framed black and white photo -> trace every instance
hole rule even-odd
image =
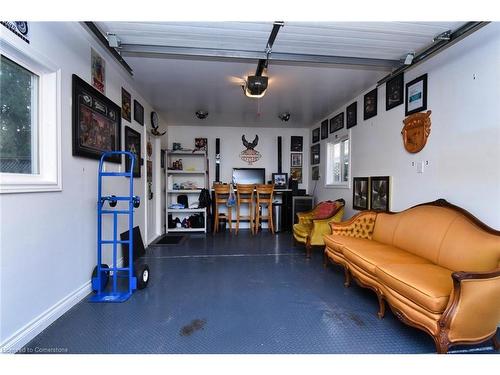
[[[291,136],[291,140],[290,149],[291,152],[302,152],[303,150],[303,137],[301,136]]]
[[[330,133],[333,133],[342,129],[343,127],[344,129],[344,112],[342,112],[330,119]]]
[[[363,110],[364,115],[363,119],[366,120],[371,118],[377,115],[377,88],[376,88],[364,95],[364,112]]]
[[[135,160],[133,174],[134,179],[135,177],[141,178],[141,134],[138,132],[127,126],[125,128],[125,139],[124,150],[130,152],[136,156]],[[125,170],[128,172],[131,166],[130,163],[130,159],[127,155],[125,158]]]
[[[320,138],[320,128],[314,128],[312,132],[312,143],[314,143],[319,142]]]
[[[134,99],[134,120],[139,123],[139,124],[144,125],[144,108],[138,101]]]
[[[357,101],[348,106],[346,109],[346,128],[348,129],[356,125],[357,125]]]
[[[275,187],[275,189],[287,189],[288,183],[288,174],[286,173],[273,173],[272,176],[272,181]]]
[[[369,177],[353,177],[353,200],[352,206],[354,210],[369,210]]]
[[[327,119],[321,122],[321,139],[325,139],[328,138],[328,119]]]
[[[396,107],[403,103],[404,99],[404,73],[400,73],[400,74],[394,77],[387,81],[386,86],[386,111]]]
[[[73,99],[72,128],[72,155],[79,156],[95,159],[100,159],[102,153],[109,151],[121,151],[121,108],[100,92],[73,73],[72,80]],[[114,163],[121,163],[121,159],[120,155],[113,155],[105,160]]]
[[[290,166],[293,167],[302,167],[302,153],[291,153]]]
[[[390,201],[390,176],[378,176],[376,177],[370,177],[370,209],[375,210],[385,211],[389,211]]]
[[[311,146],[311,165],[315,165],[320,163],[320,144],[316,144],[316,145]]]
[[[405,97],[406,95],[405,111],[405,115],[407,116],[414,113],[426,110],[427,108],[427,73],[417,78],[406,84]]]

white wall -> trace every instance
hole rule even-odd
[[[198,126],[168,126],[168,146],[171,150],[173,142],[180,142],[184,148],[194,148],[194,138],[199,137],[208,138],[209,177],[211,185],[215,179],[215,138],[221,138],[221,159],[220,170],[222,182],[231,182],[232,169],[237,167],[266,168],[266,181],[271,180],[272,174],[277,172],[277,137],[282,136],[282,173],[287,173],[290,177],[290,136],[303,136],[303,182],[298,188],[307,188],[307,183],[309,179],[308,169],[309,161],[309,130],[302,128],[286,128],[285,124],[283,128],[233,127],[204,127],[202,124]],[[252,142],[257,134],[260,139],[255,150],[259,151],[262,156],[260,160],[251,165],[240,159],[239,154],[246,149],[242,142],[242,135],[244,135],[247,141]]]
[[[426,146],[419,154],[409,154],[403,147],[401,132],[405,116],[403,104],[389,111],[385,111],[385,85],[378,88],[378,115],[363,122],[363,95],[376,86],[371,87],[330,114],[331,118],[356,99],[358,103],[358,124],[351,129],[351,177],[388,175],[392,178],[390,210],[398,211],[419,203],[443,198],[468,210],[491,227],[500,228],[500,53],[500,24],[494,22],[439,54],[405,73],[405,83],[423,74],[428,73],[428,109],[432,110],[432,119],[431,133]],[[321,153],[320,178],[316,191],[316,197],[321,200],[343,197],[347,203],[347,218],[355,213],[352,209],[352,189],[325,188],[326,142],[333,139],[331,134],[329,139],[321,142]],[[412,162],[430,161],[423,174],[418,174]]]
[[[1,306],[0,345],[17,345],[55,319],[66,309],[89,291],[90,274],[96,263],[96,205],[98,161],[72,156],[72,73],[74,73],[90,83],[91,70],[90,63],[91,46],[103,56],[106,62],[106,96],[121,106],[121,86],[144,106],[145,126],[140,125],[132,120],[132,125],[122,118],[122,143],[125,124],[142,133],[142,154],[146,161],[146,131],[150,125],[149,116],[152,109],[145,99],[134,89],[134,79],[77,23],[40,23],[30,22],[30,43],[27,49],[43,55],[61,69],[62,168],[63,192],[12,194],[0,195],[1,211],[1,277],[0,302]],[[160,199],[145,203],[146,170],[145,165],[142,169],[142,178],[134,180],[135,194],[140,196],[142,203],[135,215],[135,224],[140,226],[144,241],[154,236],[157,227]],[[114,194],[127,185],[127,181],[114,178],[102,193]],[[159,176],[159,140],[152,139],[154,147],[155,174]],[[123,166],[107,163],[106,170],[119,170]],[[103,234],[112,235],[109,221],[104,225]],[[119,232],[127,229],[126,219],[119,226]]]

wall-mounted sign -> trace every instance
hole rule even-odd
[[[25,21],[0,21],[0,25],[1,24],[12,32],[16,35],[21,39],[27,43],[30,43],[28,33],[29,32],[28,23]]]
[[[105,94],[105,61],[95,50],[91,48],[91,77],[92,85],[101,93]]]

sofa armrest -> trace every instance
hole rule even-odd
[[[331,233],[334,235],[348,236],[353,237],[371,239],[373,232],[375,224],[377,213],[372,211],[366,211],[357,214],[347,221],[339,222],[332,221],[329,223],[331,228]]]
[[[323,234],[331,234],[331,230],[330,223],[333,222],[341,222],[344,212],[344,208],[342,206],[336,214],[329,218],[323,219],[316,219],[312,220],[313,226],[310,236],[310,241],[312,245],[324,245]]]
[[[500,321],[500,268],[493,271],[480,273],[462,272],[455,272],[452,274],[453,282],[453,290],[447,306],[443,314],[438,323],[441,330],[445,335],[444,339],[452,343],[471,343],[486,339],[494,334]]]
[[[299,224],[310,224],[312,221],[314,217],[314,210],[310,210],[310,211],[299,212],[296,214],[298,219]]]

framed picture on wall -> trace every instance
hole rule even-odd
[[[321,122],[321,139],[325,139],[328,138],[328,119],[327,119]]]
[[[319,142],[320,138],[320,128],[314,128],[312,132],[312,143],[314,143]]]
[[[390,176],[379,176],[377,177],[370,177],[370,206],[372,210],[389,211],[390,201]]]
[[[315,165],[320,163],[320,144],[316,144],[316,145],[311,146],[311,165]]]
[[[96,89],[103,94],[105,94],[105,60],[91,47],[91,78],[92,86]]]
[[[139,124],[144,125],[144,108],[138,101],[134,99],[134,120],[139,123]]]
[[[286,173],[273,173],[272,176],[272,181],[275,187],[275,189],[287,189],[288,183],[288,174]]]
[[[301,136],[291,136],[290,151],[293,152],[302,152],[303,150],[303,137]]]
[[[364,95],[364,120],[370,119],[371,118],[377,115],[377,88],[376,88]]]
[[[290,175],[292,179],[297,181],[299,184],[303,182],[302,179],[302,168],[298,167],[291,167],[290,170]]]
[[[319,166],[313,166],[312,169],[312,174],[311,172],[312,180],[315,181],[319,180]]]
[[[290,163],[291,167],[301,167],[302,165],[302,153],[291,153],[291,158]]]
[[[352,206],[354,210],[369,210],[369,177],[353,177],[353,195]]]
[[[348,129],[356,125],[357,125],[357,101],[348,106],[346,109],[346,128]]]
[[[342,112],[330,119],[330,133],[333,133],[342,129],[343,127],[344,129],[344,112]]]
[[[131,94],[128,92],[122,87],[121,89],[122,97],[122,103],[121,114],[122,118],[130,122],[131,122]]]
[[[74,104],[72,108],[72,152],[73,156],[80,156],[99,160],[103,152],[110,151],[117,151],[121,150],[121,108],[93,87],[73,73],[72,80],[72,100]],[[121,163],[121,159],[120,155],[115,155],[105,160],[116,163]]]
[[[125,151],[129,151],[136,156],[134,165],[133,176],[135,178],[141,178],[141,134],[138,132],[127,126],[125,128],[125,138],[124,147]],[[125,157],[125,170],[128,171],[130,170],[130,158]]]
[[[417,78],[406,84],[406,92],[405,115],[407,116],[414,113],[426,110],[427,108],[427,73]]]
[[[386,86],[386,111],[396,107],[403,103],[404,99],[404,73],[400,73],[400,74],[394,77],[387,81]]]

